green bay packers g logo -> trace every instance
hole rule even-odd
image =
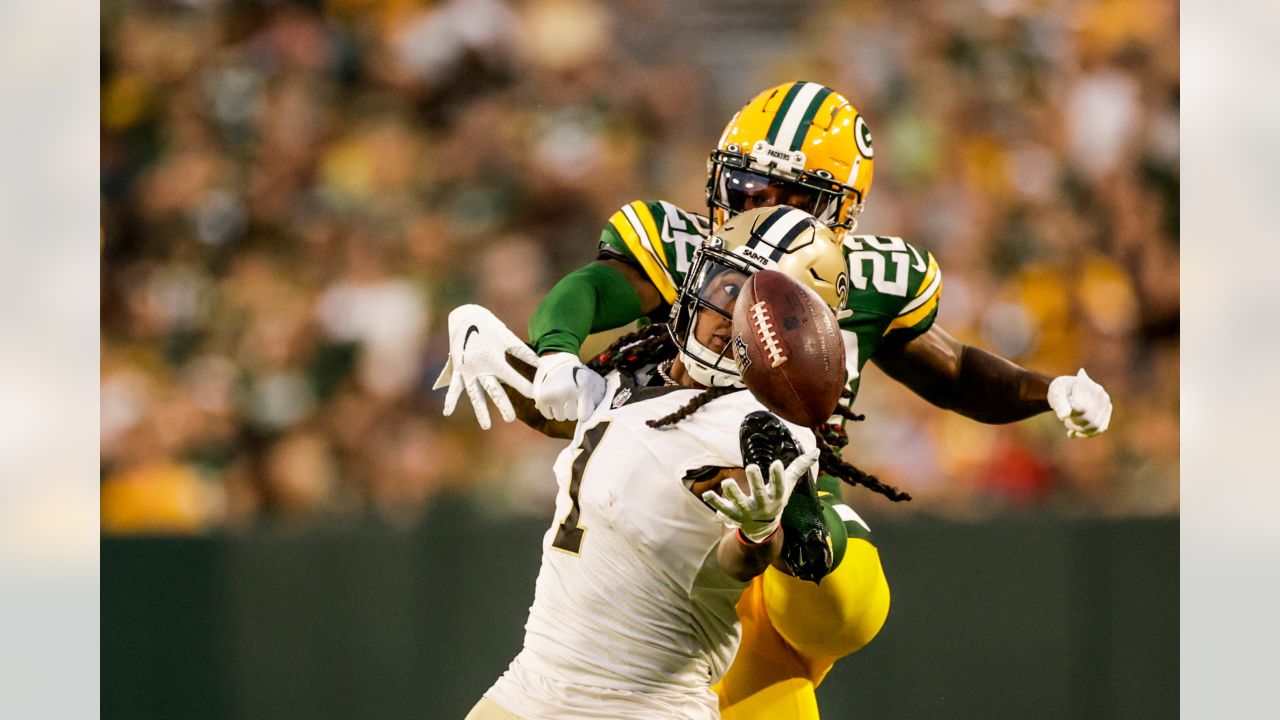
[[[872,138],[867,124],[863,117],[859,115],[855,120],[854,135],[860,152],[867,158],[873,158]]]

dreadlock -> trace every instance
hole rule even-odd
[[[671,358],[676,348],[671,339],[668,324],[652,324],[622,336],[586,364],[589,368],[603,374],[615,369],[623,372],[630,371]],[[672,425],[686,418],[708,403],[717,398],[742,388],[723,386],[709,388],[693,398],[684,406],[667,416],[646,422],[649,427],[658,428]]]
[[[847,434],[844,429],[843,423],[835,423],[827,422],[815,428],[815,433],[828,443],[837,452],[847,445],[849,441]],[[865,416],[854,412],[843,402],[837,402],[834,414],[848,421],[859,422],[865,420]],[[841,393],[841,401],[853,402],[854,392],[846,386]]]
[[[655,429],[675,424],[689,416],[708,403],[720,397],[744,389],[731,386],[715,386],[707,389],[693,398],[681,408],[670,414],[661,418],[647,421],[648,426]]]
[[[837,402],[835,414],[852,421],[859,422],[865,420],[865,415],[854,413],[851,408]],[[847,400],[851,402],[854,398],[854,394],[852,390],[846,386],[841,392],[841,400]]]
[[[863,471],[842,458],[839,452],[850,442],[842,424],[825,423],[814,429],[815,439],[819,449],[819,467],[821,472],[837,477],[852,485],[861,485],[881,494],[896,502],[912,500],[910,495],[882,482],[878,478]],[[865,415],[854,413],[844,402],[838,402],[834,414],[848,421],[859,422],[865,420]],[[846,386],[841,393],[841,400],[853,401],[855,393]]]
[[[873,491],[881,494],[896,502],[912,500],[909,494],[883,482],[876,477],[865,472],[843,459],[835,449],[823,437],[821,433],[814,433],[819,450],[819,468],[821,472],[837,477],[852,485],[861,485]]]
[[[611,370],[628,371],[666,359],[675,349],[666,323],[648,325],[618,338],[610,346],[586,363],[589,368],[603,375]]]
[[[588,368],[603,374],[611,370],[628,371],[668,359],[676,348],[671,338],[667,324],[652,324],[622,336],[587,363]],[[911,500],[910,495],[883,482],[841,458],[838,451],[849,441],[840,427],[825,424],[814,430],[819,452],[819,467],[822,472],[838,477],[850,484],[861,485],[881,494],[896,502]],[[744,389],[731,386],[717,386],[708,388],[677,410],[661,418],[647,421],[648,426],[655,429],[673,425],[685,419],[716,398]],[[865,416],[855,413],[843,404],[837,404],[835,414],[847,420],[856,422],[864,420]],[[853,400],[853,392],[846,387],[841,394],[842,399]]]

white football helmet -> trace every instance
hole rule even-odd
[[[843,315],[849,287],[847,268],[841,247],[832,230],[808,213],[789,206],[774,206],[753,209],[736,215],[720,228],[695,252],[690,270],[673,305],[669,326],[683,363],[693,379],[705,386],[743,385],[730,348],[733,309],[742,286],[750,274],[762,269],[779,271],[815,291],[839,318]],[[700,329],[699,323],[715,323],[712,329],[705,325]]]

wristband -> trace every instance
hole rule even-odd
[[[753,541],[742,533],[741,527],[734,531],[739,542],[750,547],[756,547],[764,545],[770,542],[778,533],[781,528],[779,525],[767,536],[758,542]]]

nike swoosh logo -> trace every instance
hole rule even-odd
[[[462,349],[465,353],[465,349],[470,337],[474,334],[478,333],[478,327],[475,325],[471,325],[467,330],[464,336],[464,340],[462,345]]]
[[[585,368],[581,367],[575,367],[573,370],[572,376],[576,386],[580,387],[580,383],[578,381],[578,373]]]

